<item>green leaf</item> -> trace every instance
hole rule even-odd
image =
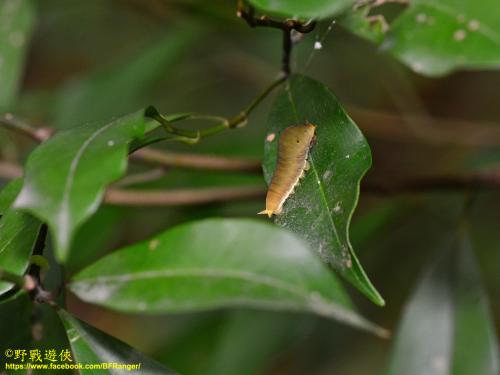
[[[406,307],[397,335],[388,374],[393,375],[399,374],[414,375],[428,374],[459,375],[471,374],[496,375],[499,370],[497,341],[493,321],[488,309],[487,297],[481,285],[479,273],[470,246],[468,237],[466,233],[460,238],[456,239],[452,244],[430,268],[423,277]]]
[[[249,0],[253,5],[264,12],[273,13],[285,16],[304,18],[306,19],[310,18],[321,19],[331,17],[338,14],[355,3],[355,0]]]
[[[112,66],[92,72],[73,81],[64,87],[60,94],[60,98],[57,104],[55,116],[55,122],[59,128],[68,128],[89,121],[95,121],[118,114],[126,113],[132,108],[147,105],[143,102],[145,92],[154,82],[162,77],[182,56],[193,45],[200,33],[199,29],[192,24],[185,24],[172,30],[150,45],[140,50],[137,54],[126,59],[126,64],[122,59]]]
[[[0,88],[0,113],[10,109],[17,93],[24,62],[26,50],[34,22],[34,12],[33,5],[31,0],[5,0],[0,3]]]
[[[354,312],[348,297],[335,277],[303,243],[292,234],[277,227],[246,219],[209,219],[179,226],[162,233],[149,241],[136,244],[107,256],[76,275],[70,285],[71,290],[85,301],[127,312],[154,313],[196,311],[231,306],[237,306],[310,312],[335,319],[382,335],[385,333]]]
[[[107,123],[92,123],[61,132],[39,146],[30,156],[26,165],[23,187],[15,203],[16,207],[26,209],[41,220],[47,222],[52,234],[57,258],[62,262],[67,258],[70,245],[76,231],[97,209],[102,199],[106,186],[123,175],[127,165],[128,146],[131,141],[143,137],[145,126],[145,111],[143,110]]]
[[[346,114],[335,96],[322,84],[304,76],[294,76],[275,101],[268,119],[268,134],[274,136],[271,141],[266,141],[263,165],[265,178],[269,185],[276,164],[279,133],[291,125],[310,122],[316,125],[316,141],[309,155],[310,168],[293,193],[285,202],[282,214],[276,216],[275,222],[304,238],[313,250],[319,254],[323,261],[336,270],[345,278],[377,304],[383,305],[384,301],[367,277],[353,250],[349,240],[349,224],[359,196],[359,184],[362,177],[371,165],[371,155],[369,147],[364,137],[353,121]]]
[[[11,208],[13,202],[21,189],[22,183],[22,179],[16,179],[11,182],[4,188],[0,194],[0,212],[2,216],[0,219],[0,268],[19,275],[23,275],[28,267],[31,254],[39,232],[41,224],[37,219],[22,211]],[[5,282],[0,282],[0,295],[11,289],[13,285]]]
[[[61,309],[59,315],[65,327],[67,333],[75,363],[84,364],[109,363],[114,363],[122,365],[135,365],[140,364],[140,368],[133,371],[138,371],[142,374],[176,374],[161,364],[149,358],[123,342],[93,327],[74,317],[66,311]],[[125,369],[115,369],[101,370],[100,373],[109,374],[117,374],[125,372]],[[94,374],[96,370],[87,370],[83,369],[78,372],[81,374]]]
[[[461,1],[453,0],[416,0],[411,2],[407,10],[392,23],[390,31],[382,46],[417,72],[425,75],[434,76],[442,75],[459,68],[472,69],[487,69],[500,68],[500,33],[497,28],[500,23],[500,13],[496,11],[499,3],[495,0],[485,0],[479,3],[474,0],[465,0]]]

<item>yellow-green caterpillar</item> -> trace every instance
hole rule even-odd
[[[282,133],[279,139],[277,164],[266,197],[266,208],[258,214],[267,214],[269,218],[274,214],[280,214],[284,203],[290,195],[308,167],[307,157],[315,135],[316,126],[309,123],[308,124],[291,126],[285,129]]]

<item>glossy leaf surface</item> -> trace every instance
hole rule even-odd
[[[12,208],[11,206],[20,190],[22,185],[22,179],[17,179],[8,184],[0,193],[0,214],[2,215],[0,219],[0,268],[19,275],[23,275],[29,265],[30,257],[40,229],[41,223],[35,218],[28,214],[17,209]],[[0,282],[0,295],[12,288],[11,283]]]
[[[324,85],[304,76],[294,76],[275,101],[268,119],[268,134],[266,138],[263,165],[266,182],[270,182],[277,162],[278,140],[281,132],[289,126],[309,122],[316,125],[316,140],[310,151],[308,159],[310,169],[305,172],[305,176],[295,188],[294,193],[285,201],[282,214],[276,216],[275,222],[301,236],[322,259],[377,304],[383,305],[384,301],[367,277],[349,241],[349,224],[358,199],[360,179],[371,166],[371,153],[365,138],[355,124],[344,111],[337,99]]]
[[[246,219],[209,219],[179,226],[160,234],[149,241],[133,245],[103,258],[76,275],[70,285],[71,290],[86,301],[126,312],[147,312],[154,313],[195,311],[232,306],[311,312],[381,334],[385,333],[354,312],[348,297],[335,277],[307,247],[295,236],[282,229],[266,224]]]
[[[68,337],[75,362],[84,364],[113,363],[119,365],[139,365],[140,367],[133,369],[143,374],[176,374],[161,364],[149,358],[123,342],[93,327],[74,317],[64,310],[60,310],[59,315],[65,327]],[[109,369],[101,369],[99,373],[106,374],[121,374],[125,372],[132,371],[125,368],[113,368]],[[94,374],[96,370],[88,369],[83,369],[78,371],[81,374]]]
[[[134,140],[142,137],[145,130],[145,116],[143,110],[107,123],[92,123],[60,132],[34,150],[30,156],[26,165],[23,187],[15,203],[16,207],[26,209],[41,220],[47,222],[52,234],[57,257],[61,261],[65,261],[75,231],[96,211],[102,199],[106,186],[123,175],[127,165],[128,145]]]
[[[482,288],[479,273],[470,246],[469,240],[466,236],[454,241],[452,245],[442,253],[440,258],[426,273],[406,307],[397,335],[388,374],[393,375],[404,373],[410,375],[430,374],[435,375],[459,375],[472,374],[497,375],[499,370],[497,339],[485,292]]]

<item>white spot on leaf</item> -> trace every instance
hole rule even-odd
[[[419,62],[413,62],[411,65],[412,69],[416,72],[421,72],[423,69],[423,65]]]
[[[416,15],[416,21],[419,23],[425,23],[427,20],[427,15],[423,13],[420,13]]]
[[[315,41],[314,45],[314,49],[317,50],[323,49],[321,48],[323,47],[321,42],[319,41]]]
[[[433,357],[431,365],[437,371],[441,372],[446,370],[447,368],[447,362],[444,356],[440,355]]]
[[[157,239],[154,239],[150,241],[148,245],[149,250],[153,251],[154,250],[157,248],[160,243],[161,242]]]
[[[267,142],[271,142],[275,139],[276,135],[275,133],[271,133],[267,135],[266,140]]]
[[[480,27],[480,22],[474,19],[472,20],[470,20],[468,24],[468,27],[470,31],[477,31]]]
[[[329,181],[333,174],[331,170],[327,170],[323,175],[323,181],[326,182],[324,183],[329,182]]]
[[[465,30],[460,29],[456,31],[455,32],[453,35],[453,39],[456,41],[463,41],[467,35]]]

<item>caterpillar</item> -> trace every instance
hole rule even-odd
[[[273,215],[280,214],[284,203],[293,192],[300,179],[309,167],[307,160],[308,155],[314,139],[316,126],[312,124],[308,123],[304,125],[296,125],[288,127],[284,130],[280,136],[278,146],[278,158],[277,163],[266,197],[266,209],[257,214],[266,214],[269,218]]]

